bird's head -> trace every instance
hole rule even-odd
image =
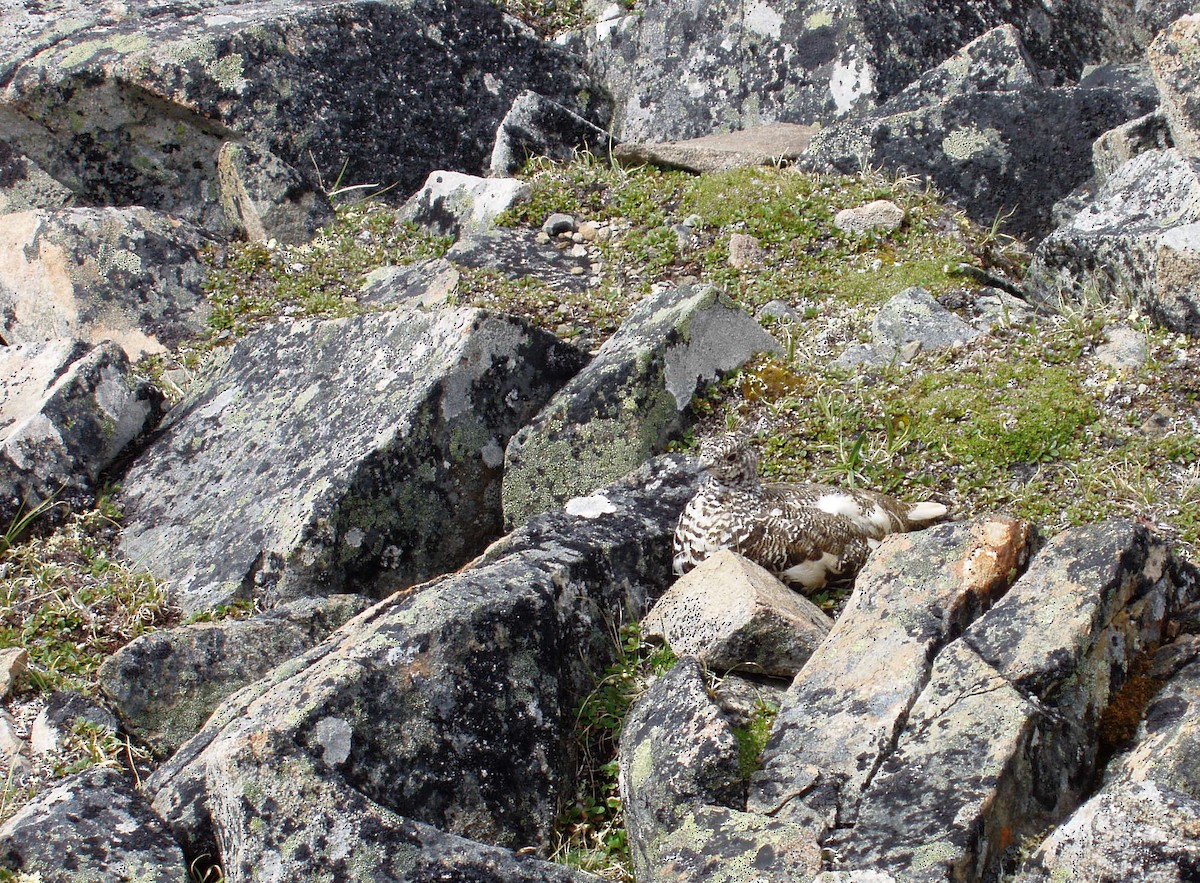
[[[757,487],[759,482],[757,455],[742,437],[731,434],[727,434],[703,442],[700,447],[700,466],[717,482],[730,487],[749,489]]]

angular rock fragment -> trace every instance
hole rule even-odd
[[[140,208],[110,209],[71,208],[54,211],[29,211],[0,216],[0,312],[4,340],[8,343],[34,343],[69,337],[91,342],[114,341],[132,358],[170,349],[204,331],[209,308],[203,293],[204,267],[200,253],[209,238],[187,222]]]
[[[478,233],[490,230],[496,217],[519,202],[527,201],[532,192],[529,183],[513,178],[485,178],[448,171],[435,171],[430,173],[422,188],[407,200],[399,215],[402,219],[419,224],[439,234],[458,238],[465,233]]]
[[[395,844],[416,822],[504,847],[546,847],[574,765],[568,745],[576,709],[614,653],[606,624],[629,612],[639,617],[670,582],[670,538],[682,508],[695,491],[697,476],[688,460],[663,457],[593,496],[588,503],[541,516],[494,544],[468,569],[391,597],[363,613],[327,641],[226,700],[201,732],[155,773],[149,783],[156,805],[189,850],[215,840],[238,853],[222,866],[248,867],[270,856],[279,830],[326,830],[315,822],[335,799],[363,823],[349,825],[344,837],[311,842],[309,855],[287,855],[284,879],[302,862],[335,875],[358,840]],[[425,862],[432,847],[405,835],[416,848],[374,856],[371,867],[387,867],[386,861]],[[261,787],[267,796],[280,784],[282,799],[236,808],[243,795]]]
[[[898,293],[881,308],[872,323],[872,345],[852,345],[839,357],[838,364],[848,366],[862,363],[885,364],[898,359],[902,361],[910,359],[920,351],[935,351],[962,345],[981,336],[984,332],[968,323],[946,308],[925,289],[914,287]]]
[[[364,279],[363,287],[355,297],[360,304],[390,308],[429,309],[447,305],[451,296],[457,289],[461,274],[450,262],[440,258],[417,261],[408,265],[383,267],[368,273]]]
[[[830,126],[815,136],[807,155],[812,163],[850,174],[868,166],[928,177],[975,221],[986,226],[1004,218],[1007,232],[1038,238],[1051,230],[1053,204],[1091,176],[1091,142],[1115,126],[1152,111],[1158,96],[1140,69],[1118,69],[1106,77],[1095,75],[1077,86],[1051,88],[1037,83],[1020,53],[1010,54],[1015,71],[1011,76],[999,75],[974,43],[876,109]],[[977,39],[976,44],[1008,46],[1015,37],[1010,29],[998,29]],[[1035,130],[1028,127],[1029,119],[1040,120]],[[971,65],[983,64],[983,71],[971,72]]]
[[[0,520],[7,524],[45,504],[60,503],[79,510],[92,502],[99,474],[115,460],[136,437],[155,423],[161,414],[161,396],[145,382],[133,378],[127,358],[120,348],[109,341],[93,348],[77,341],[59,340],[44,344],[12,345],[0,350],[0,475]]]
[[[939,655],[890,752],[865,790],[853,829],[839,832],[837,849],[843,868],[883,870],[905,879],[940,880],[956,875],[980,879],[996,874],[1015,858],[1023,839],[1063,817],[1082,801],[1095,776],[1101,721],[1114,696],[1131,675],[1138,657],[1163,640],[1170,617],[1197,594],[1196,575],[1173,558],[1164,542],[1133,522],[1115,521],[1068,530],[1043,547],[1013,589]]]
[[[1092,159],[1096,185],[1103,185],[1117,169],[1137,155],[1152,150],[1163,150],[1172,146],[1170,133],[1163,112],[1158,110],[1118,126],[1101,135],[1093,144]]]
[[[721,673],[735,669],[789,678],[793,678],[827,634],[832,622],[814,603],[786,587],[768,571],[732,551],[724,549],[679,579],[648,614],[642,625],[643,637],[663,639],[676,654],[694,657],[713,670]]]
[[[0,128],[15,147],[91,204],[148,206],[207,226],[219,209],[216,160],[223,143],[244,140],[261,145],[294,169],[317,169],[324,179],[348,185],[373,184],[412,193],[430,171],[443,167],[482,173],[488,166],[497,128],[517,96],[529,89],[603,127],[608,112],[603,102],[582,104],[589,85],[574,57],[544,40],[487,0],[417,0],[413,3],[361,2],[236,3],[219,8],[137,0],[121,6],[56,5],[54,17],[31,12],[5,17],[0,27],[0,80],[6,87],[0,102]]]
[[[159,631],[135,639],[107,659],[99,670],[100,685],[126,730],[161,757],[167,757],[199,730],[213,711],[227,696],[267,674],[272,668],[309,649],[371,603],[361,595],[340,595],[289,602],[250,618],[197,623]]]
[[[277,241],[286,245],[310,241],[320,227],[332,221],[335,215],[325,193],[296,170],[269,152],[252,143],[227,142],[220,147],[217,162],[217,176],[220,188],[221,205],[233,233],[255,242]],[[211,224],[210,228],[221,230],[217,224]]]
[[[1141,153],[1112,172],[1093,202],[1040,243],[1024,284],[1029,297],[1052,306],[1084,297],[1131,301],[1162,325],[1194,336],[1200,334],[1200,292],[1193,282],[1200,237],[1200,160],[1187,158],[1175,148]]]
[[[1187,158],[1200,158],[1200,68],[1195,58],[1200,46],[1200,15],[1190,14],[1179,18],[1159,33],[1148,48],[1147,56],[1156,86],[1162,99],[1162,108],[1168,124],[1174,146]]]
[[[681,286],[644,299],[583,371],[555,395],[533,422],[516,434],[505,453],[504,514],[507,525],[514,525],[613,480],[665,448],[668,441],[683,428],[686,410],[703,382],[714,380],[761,352],[779,352],[779,344],[750,316],[712,286]]]
[[[537,232],[519,228],[508,228],[465,235],[447,253],[445,259],[461,267],[495,271],[513,279],[535,279],[556,290],[576,293],[585,291],[595,282],[591,274],[591,261],[582,245],[576,249],[561,249],[539,241]]]
[[[930,676],[931,659],[1006,590],[1025,558],[1029,527],[1021,521],[997,518],[941,525],[926,530],[886,538],[870,557],[840,618],[788,690],[763,757],[763,767],[752,782],[747,808],[804,826],[818,840],[836,826],[853,823],[863,792],[868,788]]]
[[[497,177],[510,176],[521,170],[532,156],[543,156],[562,161],[570,161],[578,151],[589,151],[601,156],[607,154],[611,138],[610,133],[561,104],[527,89],[517,96],[498,127],[489,165],[490,174]]]
[[[188,613],[252,596],[269,606],[283,599],[364,589],[384,571],[393,590],[461,564],[500,532],[500,473],[507,439],[582,363],[578,352],[518,319],[472,310],[431,313],[402,312],[274,325],[241,340],[220,371],[168,414],[163,431],[129,471],[121,493],[127,512],[120,544],[123,553],[169,583],[170,591]]]
[[[613,157],[626,165],[650,164],[698,173],[715,173],[740,168],[777,164],[797,160],[807,149],[818,127],[790,123],[776,123],[749,127],[738,131],[715,134],[679,141],[624,142],[613,147]]]
[[[108,768],[93,768],[70,777],[25,806],[0,827],[0,868],[23,872],[25,878],[51,883],[69,883],[80,880],[102,880],[114,883],[175,883],[188,877],[188,867],[179,845],[172,839],[162,821],[122,772]]]
[[[6,141],[0,139],[0,214],[12,213],[40,209],[57,209],[68,205],[74,200],[74,194],[67,188],[52,178],[27,157],[19,153]]]

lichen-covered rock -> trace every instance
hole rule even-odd
[[[216,707],[233,692],[267,674],[272,668],[309,649],[371,603],[362,595],[340,595],[327,598],[310,598],[284,604],[250,618],[196,623],[143,635],[123,647],[103,662],[99,672],[100,685],[110,704],[120,716],[124,729],[163,758],[169,755],[199,730]]]
[[[733,132],[721,133],[680,141],[624,142],[613,147],[613,157],[623,163],[632,165],[648,163],[667,168],[675,168],[698,173],[712,173],[747,167],[776,164],[796,160],[806,151],[817,127],[790,123],[775,123],[755,126]]]
[[[121,772],[107,768],[93,768],[70,777],[25,806],[0,827],[0,869],[23,872],[26,880],[39,880],[45,883],[74,883],[104,880],[113,883],[175,883],[188,877],[188,867],[182,851],[147,802]]]
[[[689,461],[677,457],[658,460],[579,504],[534,519],[522,529],[497,542],[468,569],[386,599],[347,624],[329,640],[225,701],[202,730],[149,780],[156,806],[189,849],[212,841],[237,854],[220,862],[227,872],[265,860],[284,862],[283,880],[302,864],[337,876],[350,854],[366,854],[374,842],[395,842],[397,829],[419,822],[496,845],[546,847],[573,769],[569,735],[579,701],[594,687],[594,674],[611,661],[613,650],[606,624],[626,614],[640,617],[670,581],[670,536],[699,479]],[[312,830],[308,853],[286,852],[277,859],[274,844],[281,831]],[[386,867],[386,861],[425,861],[424,846],[375,856],[372,867]],[[309,820],[336,817],[347,806],[364,824],[333,825],[337,838]],[[288,783],[279,801],[268,800],[276,783]]]
[[[883,870],[905,880],[942,880],[957,872],[983,880],[1014,859],[1023,839],[1065,816],[1081,802],[1095,778],[1101,720],[1121,686],[1130,678],[1138,657],[1164,639],[1171,616],[1197,594],[1196,575],[1173,558],[1165,542],[1134,522],[1114,521],[1069,530],[1045,545],[1013,588],[936,657],[927,683],[864,793],[853,829],[839,832],[837,848],[843,868]]]
[[[1024,865],[1018,883],[1040,883],[1069,876],[1080,879],[1140,880],[1155,883],[1188,879],[1200,864],[1200,768],[1200,663],[1192,662],[1179,671],[1148,707],[1135,744],[1126,754],[1115,758],[1106,771],[1106,785],[1070,817],[1056,828]]]
[[[1142,152],[1112,173],[1093,202],[1039,244],[1024,284],[1031,299],[1052,306],[1084,297],[1133,302],[1155,320],[1177,331],[1200,336],[1200,293],[1191,281],[1197,243],[1196,224],[1200,222],[1200,160],[1187,158],[1175,148]],[[1165,272],[1160,273],[1160,262],[1165,255]]]
[[[485,0],[418,0],[402,3],[363,0],[230,3],[138,0],[98,7],[72,3],[72,16],[57,6],[53,17],[30,10],[4,19],[0,29],[0,83],[7,85],[0,103],[0,127],[15,147],[89,203],[147,206],[203,223],[219,208],[216,163],[222,143],[243,138],[255,142],[295,169],[317,169],[325,180],[396,187],[410,194],[432,169],[486,170],[499,124],[521,91],[534,91],[603,126],[606,108],[581,106],[577,96],[589,87],[576,60]]]
[[[1007,589],[1026,554],[1029,526],[1011,519],[998,518],[942,525],[885,539],[868,561],[843,612],[826,639],[793,682],[777,716],[772,735],[763,756],[763,767],[752,782],[747,808],[806,826],[817,840],[836,825],[853,822],[861,798],[927,681],[935,654]]]
[[[504,228],[464,235],[446,254],[446,260],[463,267],[496,271],[512,279],[532,278],[541,281],[556,290],[576,293],[585,291],[597,281],[592,271],[592,262],[584,246],[579,245],[574,248],[560,249],[539,240],[537,231],[519,228]]]
[[[498,127],[489,165],[490,175],[501,177],[511,175],[521,170],[532,156],[543,156],[562,161],[569,161],[582,149],[602,156],[607,153],[611,139],[609,132],[557,102],[527,89],[517,96]]]
[[[1160,32],[1148,48],[1147,56],[1155,82],[1162,100],[1162,108],[1168,124],[1174,146],[1184,155],[1190,158],[1200,158],[1200,66],[1197,61],[1197,55],[1200,50],[1200,15],[1184,15]]]
[[[703,671],[694,659],[682,659],[633,704],[623,727],[620,742],[620,786],[635,873],[639,880],[660,879],[660,841],[680,827],[688,810],[707,803],[737,808],[745,801],[745,783],[739,769],[738,742],[729,721],[709,695]]]
[[[577,31],[566,42],[586,55],[589,69],[615,99],[613,131],[622,141],[660,141],[694,137],[773,122],[826,123],[889,98],[958,47],[1006,21],[1016,27],[1037,64],[1074,80],[1088,63],[1133,56],[1142,46],[1131,15],[1116,4],[1075,0],[1052,9],[1026,0],[1006,4],[890,3],[850,0],[829,4],[807,2],[755,3],[709,0],[685,4],[651,0],[629,15],[614,4],[617,14]]]
[[[847,366],[865,362],[877,364],[910,359],[921,351],[934,351],[962,345],[981,336],[984,332],[960,318],[939,302],[925,289],[914,287],[902,291],[893,297],[880,309],[872,323],[872,344],[850,346],[837,362]]]
[[[457,288],[461,275],[454,265],[441,257],[399,266],[389,266],[376,269],[365,276],[363,286],[355,297],[360,304],[387,308],[428,309],[446,305]]]
[[[1093,143],[1092,158],[1096,185],[1103,185],[1116,170],[1135,156],[1151,150],[1162,150],[1171,146],[1171,138],[1165,115],[1159,110],[1120,125],[1103,134]]]
[[[448,235],[458,238],[464,233],[482,232],[491,228],[496,217],[519,202],[527,201],[532,192],[529,183],[513,178],[485,178],[448,171],[435,171],[430,173],[422,188],[409,198],[400,211],[400,217],[404,220],[419,224],[441,235]]]
[[[0,473],[0,518],[5,524],[45,503],[60,502],[78,510],[92,502],[99,474],[116,459],[134,439],[161,417],[161,397],[145,381],[135,380],[123,350],[109,341],[93,348],[78,341],[58,340],[43,344],[11,345],[0,350]]]
[[[829,631],[832,621],[812,602],[785,586],[768,571],[730,550],[724,550],[707,559],[679,579],[657,603],[642,623],[643,637],[663,639],[676,654],[694,657],[713,670],[723,672],[736,669],[789,678],[794,677]]]
[[[169,349],[204,331],[209,308],[202,289],[205,271],[199,252],[208,240],[199,230],[180,220],[140,208],[108,209],[73,208],[54,211],[27,211],[0,216],[0,313],[5,342],[31,343],[69,337],[92,342],[115,341],[132,358]]]
[[[947,95],[926,91],[924,82],[867,114],[832,125],[814,137],[808,153],[810,162],[852,174],[867,165],[901,173],[927,176],[945,194],[958,203],[973,220],[986,226],[1003,217],[1006,230],[1018,235],[1038,238],[1051,230],[1053,204],[1091,176],[1091,142],[1114,126],[1148,113],[1157,105],[1157,93],[1138,69],[1093,75],[1077,86],[1052,88],[1034,84],[1015,87],[1010,82],[987,83],[1006,88],[994,91],[952,90]],[[944,88],[942,77],[928,76],[929,89]],[[960,55],[944,64],[950,68],[962,63]],[[1039,120],[1038,127],[1029,127],[1030,118]]]
[[[249,596],[270,605],[287,598],[364,589],[385,570],[391,582],[371,589],[378,592],[406,586],[463,563],[500,532],[500,485],[504,448],[509,438],[581,364],[579,352],[521,320],[474,309],[432,313],[394,312],[337,320],[282,323],[259,331],[236,344],[223,368],[169,413],[161,433],[130,468],[121,495],[127,510],[120,545],[122,552],[168,582],[173,595],[189,613]]]
[[[875,232],[887,233],[900,227],[905,217],[904,210],[889,200],[875,200],[863,205],[838,211],[834,219],[834,226],[843,231],[859,235]]]
[[[287,244],[308,242],[320,227],[333,220],[333,210],[326,195],[303,175],[271,153],[252,143],[225,142],[218,153],[217,168],[221,205],[230,228],[229,232],[255,242],[276,241]]]
[[[81,724],[112,733],[118,730],[118,721],[109,710],[92,699],[76,691],[60,690],[52,693],[30,727],[30,746],[33,754],[51,754],[59,751],[65,739]]]
[[[0,214],[40,209],[57,209],[68,205],[74,200],[74,194],[67,188],[52,178],[27,157],[16,151],[7,141],[0,139]]]
[[[779,352],[779,344],[751,317],[713,286],[680,286],[643,299],[582,372],[556,394],[532,423],[515,435],[506,452],[503,495],[505,524],[514,525],[616,479],[665,448],[668,441],[683,428],[686,411],[701,384],[741,365],[758,352]]]

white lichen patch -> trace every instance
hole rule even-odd
[[[820,10],[809,15],[805,21],[805,27],[810,30],[814,30],[819,28],[832,26],[834,20],[831,12],[827,10]]]
[[[97,265],[100,275],[105,276],[111,271],[116,269],[131,273],[141,272],[142,262],[140,256],[127,249],[111,247],[105,243],[101,243],[97,255]]]
[[[996,129],[989,128],[982,130],[972,124],[952,131],[943,138],[942,145],[943,151],[952,158],[960,160],[968,160],[983,154],[1004,149],[1000,134]]]
[[[353,731],[350,725],[345,719],[334,717],[327,717],[318,722],[315,729],[315,736],[323,751],[323,761],[330,766],[337,766],[346,761],[350,755]]]
[[[849,112],[860,99],[874,93],[874,68],[865,58],[859,57],[859,48],[853,45],[848,48],[834,65],[830,78],[830,91],[839,116]]]
[[[617,508],[608,498],[601,493],[597,493],[587,497],[577,497],[568,501],[564,507],[566,512],[571,515],[588,519],[592,519],[616,512]]]
[[[85,64],[93,60],[96,56],[104,54],[131,54],[151,46],[151,39],[146,34],[132,34],[82,41],[67,49],[58,60],[57,65],[60,69],[71,69]]]
[[[240,54],[234,53],[214,60],[205,66],[206,72],[218,86],[228,91],[239,92],[243,89],[247,81],[243,75],[244,71],[244,60]]]
[[[753,2],[746,7],[743,17],[743,22],[748,31],[764,37],[777,40],[781,38],[783,19],[782,15],[765,2]]]

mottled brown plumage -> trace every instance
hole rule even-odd
[[[876,492],[805,483],[764,483],[759,479],[757,458],[743,440],[729,434],[701,446],[701,462],[709,476],[680,518],[674,537],[674,572],[683,574],[720,549],[732,549],[778,575],[784,581],[811,592],[832,579],[850,579],[862,567],[871,549],[887,534],[920,528],[946,515],[946,506],[930,502],[910,504]]]

